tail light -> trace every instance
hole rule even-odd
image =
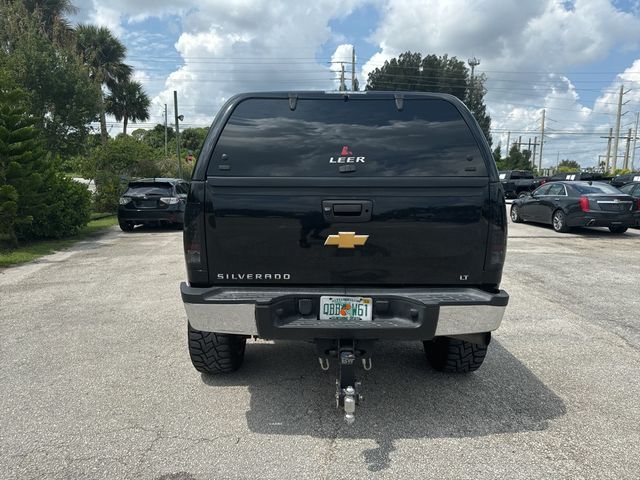
[[[588,212],[589,210],[589,201],[588,197],[584,196],[581,196],[579,201],[581,209],[584,212]]]
[[[636,210],[639,210],[640,212],[640,198],[636,198]]]
[[[162,197],[161,196],[160,201],[168,205],[172,205],[180,203],[179,202],[179,198],[177,197]]]
[[[186,266],[188,279],[191,286],[208,286],[208,272],[204,230],[205,224],[204,197],[204,186],[203,182],[197,182],[193,181],[190,186],[190,190],[185,210],[184,219],[184,229],[183,240]]]
[[[503,202],[496,201],[491,203],[488,238],[488,247],[485,260],[485,270],[489,270],[502,269],[505,259],[506,253],[507,231],[507,227],[506,210]]]

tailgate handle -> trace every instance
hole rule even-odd
[[[361,214],[363,208],[362,204],[333,204],[333,212],[335,216],[342,215],[357,215]]]
[[[322,203],[323,213],[326,221],[331,222],[365,222],[370,221],[372,212],[372,201],[367,200],[363,201],[355,200],[324,200]]]

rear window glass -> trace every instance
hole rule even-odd
[[[597,184],[595,183],[591,185],[585,184],[578,184],[572,185],[579,193],[584,194],[620,194],[621,192],[616,188],[607,184]]]
[[[218,176],[265,176],[269,177],[290,176],[462,176],[486,176],[486,169],[480,148],[458,110],[449,102],[442,100],[405,100],[403,111],[398,111],[393,99],[373,99],[355,98],[345,102],[340,96],[335,99],[299,99],[295,110],[290,110],[288,99],[251,99],[241,102],[235,109],[221,135],[208,168],[208,174]],[[352,170],[348,173],[340,172],[340,168]]]
[[[162,183],[145,183],[143,184],[129,184],[128,188],[125,193],[125,195],[163,195],[167,196],[172,195],[172,187],[170,184]]]

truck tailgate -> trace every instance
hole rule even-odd
[[[206,189],[206,239],[210,277],[214,284],[279,284],[294,283],[298,285],[428,285],[481,284],[486,252],[489,218],[487,178],[438,178],[420,182],[410,179],[383,179],[362,185],[353,180],[327,180],[329,184],[321,185],[311,179],[301,179],[296,186],[279,186],[276,181],[241,185],[209,178]],[[351,233],[355,234],[361,244],[352,245]],[[371,212],[358,211],[358,204]]]

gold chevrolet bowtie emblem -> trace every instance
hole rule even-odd
[[[366,242],[370,235],[358,235],[354,232],[340,232],[336,235],[329,235],[326,240],[324,244],[326,246],[336,246],[341,249],[344,248],[349,249],[353,249],[357,246],[365,245]]]

